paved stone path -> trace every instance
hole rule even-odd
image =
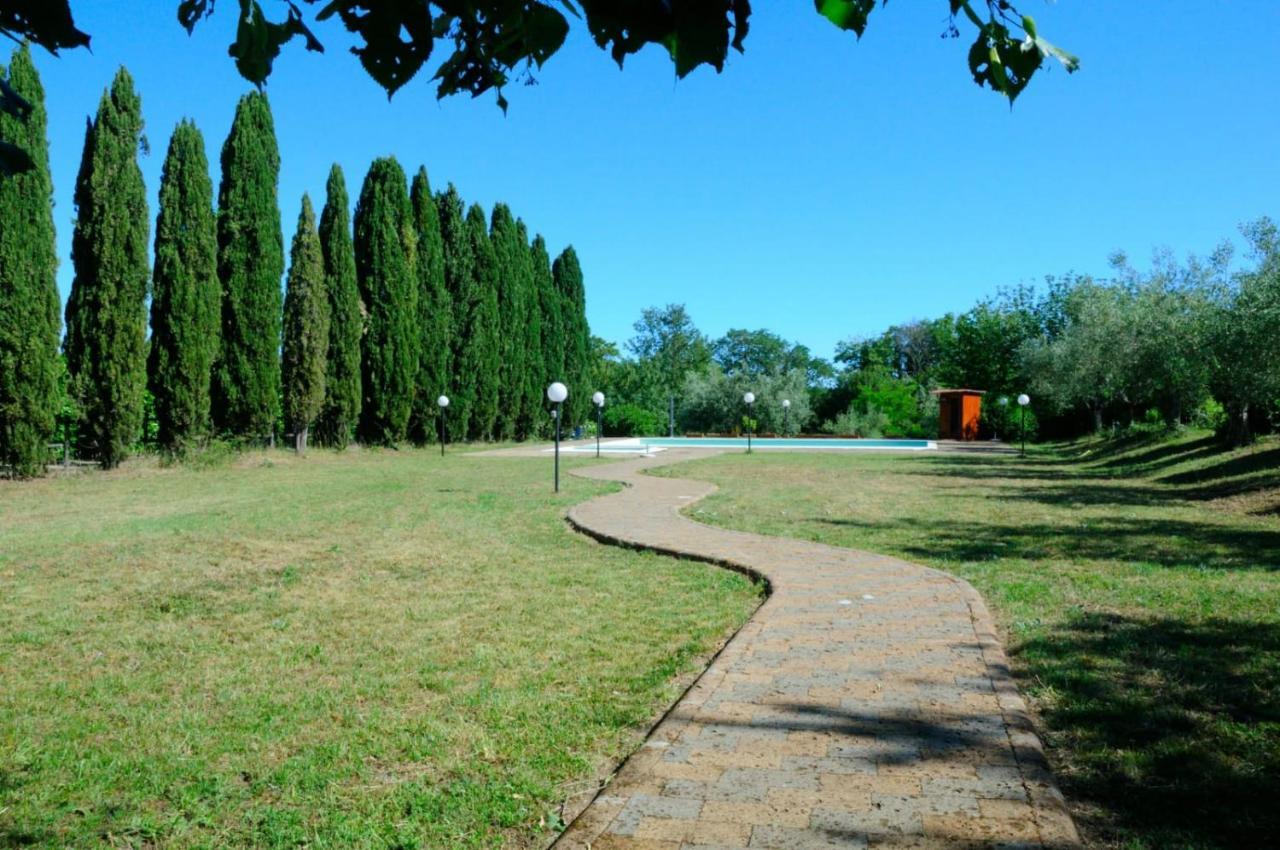
[[[968,583],[919,565],[859,551],[713,528],[682,517],[677,511],[716,489],[708,483],[640,475],[643,469],[701,455],[669,450],[659,456],[573,470],[576,475],[625,482],[630,487],[572,508],[569,521],[581,531],[606,541],[705,559],[754,572],[770,581],[772,595],[554,846],[559,850],[660,850],[730,848],[1076,848],[1079,841],[1013,682],[985,605]]]

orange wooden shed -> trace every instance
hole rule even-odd
[[[985,391],[970,389],[940,389],[932,392],[939,398],[939,424],[938,433],[939,439],[960,440],[970,441],[978,439],[981,408],[981,399]]]

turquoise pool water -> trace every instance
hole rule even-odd
[[[897,439],[860,439],[752,438],[752,448],[765,449],[790,449],[801,448],[824,449],[898,449],[921,450],[934,448],[934,444],[927,440]],[[645,447],[662,448],[694,447],[713,448],[747,448],[747,438],[678,438],[639,438],[638,442]]]

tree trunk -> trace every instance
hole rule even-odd
[[[1230,447],[1242,446],[1251,441],[1252,437],[1250,430],[1248,418],[1248,403],[1240,405],[1229,403],[1225,405],[1226,421],[1219,435]]]
[[[1093,425],[1093,429],[1095,433],[1101,432],[1103,425],[1103,413],[1101,405],[1097,405],[1092,408]]]
[[[308,428],[305,424],[295,429],[295,450],[297,454],[302,455],[306,454],[308,433]]]

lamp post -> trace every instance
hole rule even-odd
[[[1025,417],[1026,409],[1030,402],[1030,397],[1024,393],[1017,396],[1017,402],[1021,409],[1020,417],[1021,445],[1020,456],[1025,457],[1025,444],[1026,440],[1025,425]]]
[[[748,440],[747,453],[751,453],[752,449],[752,439],[753,425],[751,417],[752,407],[756,399],[753,392],[748,391],[743,395],[743,400],[747,407],[747,438]]]
[[[555,420],[554,479],[555,492],[559,493],[559,461],[561,429],[561,405],[566,399],[568,395],[567,387],[562,382],[553,382],[546,391],[547,398],[555,405],[552,416]]]
[[[600,458],[600,446],[602,431],[602,412],[605,401],[605,397],[602,392],[598,391],[592,395],[592,400],[597,409],[597,450],[596,457]]]
[[[789,432],[788,428],[789,412],[791,406],[791,401],[788,399],[783,399],[782,404],[784,413],[783,432],[783,437],[787,437]]]
[[[445,446],[447,438],[446,414],[450,401],[448,397],[442,394],[438,397],[437,402],[440,417],[439,421],[441,448],[441,452],[442,458],[445,454]]]

